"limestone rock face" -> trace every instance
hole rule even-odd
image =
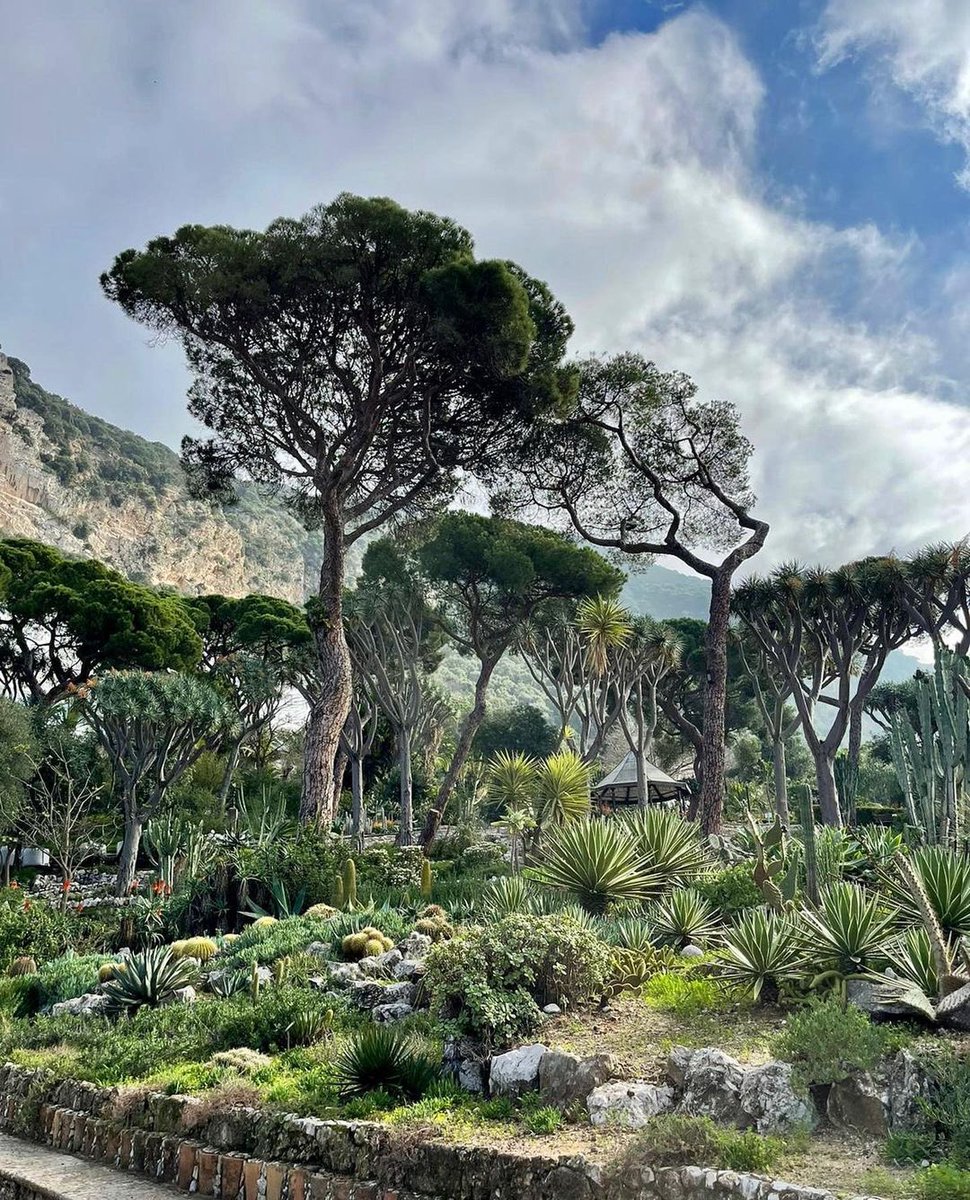
[[[492,1058],[489,1077],[490,1092],[493,1097],[503,1097],[516,1098],[538,1087],[541,1060],[547,1052],[546,1047],[540,1044],[534,1044],[512,1050]]]
[[[375,1006],[372,1011],[372,1018],[379,1023],[391,1023],[405,1018],[413,1013],[414,1009],[409,1003],[399,1001]]]
[[[635,1129],[643,1128],[652,1118],[673,1108],[674,1094],[672,1088],[644,1083],[616,1081],[599,1086],[587,1097],[587,1107],[591,1123],[596,1126],[616,1126]]]
[[[738,1061],[717,1048],[707,1048],[693,1051],[686,1072],[680,1110],[687,1115],[706,1116],[725,1124],[742,1124],[744,1116],[740,1100],[740,1094],[745,1072]]]
[[[393,973],[393,969],[402,961],[402,954],[396,947],[381,954],[362,958],[357,964],[361,973],[365,976],[377,978],[386,977]]]
[[[889,1108],[888,1095],[867,1072],[856,1072],[847,1079],[833,1084],[830,1090],[827,1103],[827,1115],[832,1124],[848,1128],[884,1141],[889,1135]]]
[[[898,1052],[890,1065],[888,1076],[889,1121],[892,1131],[911,1130],[919,1124],[923,1115],[921,1102],[929,1093],[929,1083],[926,1072],[912,1053],[904,1049]]]
[[[110,1006],[110,1001],[107,996],[97,993],[90,993],[52,1005],[51,1015],[80,1015],[89,1016],[104,1013]]]
[[[385,985],[378,981],[364,979],[357,981],[351,981],[349,985],[350,998],[361,1008],[373,1010],[377,1007],[404,1003],[411,1006],[416,991],[412,984],[404,982]]]
[[[566,1052],[550,1049],[541,1059],[539,1071],[539,1090],[544,1102],[552,1106],[563,1107],[584,1102],[591,1093],[614,1076],[614,1064],[609,1055],[601,1054],[582,1059]]]
[[[761,1134],[781,1133],[815,1127],[818,1119],[814,1106],[809,1098],[802,1096],[792,1083],[792,1068],[790,1064],[776,1061],[745,1070],[739,1094],[740,1108],[746,1119]]]

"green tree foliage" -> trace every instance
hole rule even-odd
[[[426,212],[409,212],[389,200],[344,195],[298,219],[277,219],[264,232],[192,225],[120,254],[101,281],[106,294],[144,326],[180,337],[194,378],[189,412],[215,433],[208,441],[186,440],[183,454],[201,489],[227,499],[240,477],[284,494],[295,511],[323,531],[324,553],[312,624],[318,669],[307,737],[302,817],[328,822],[334,806],[334,764],[351,697],[351,666],[341,617],[347,546],[400,513],[426,511],[454,494],[460,471],[486,474],[522,451],[524,430],[535,417],[567,403],[574,391],[574,372],[561,364],[572,323],[546,287],[506,261],[475,261],[471,236],[454,222]]]
[[[483,758],[490,758],[501,752],[514,754],[519,753],[535,758],[547,756],[554,751],[559,741],[559,733],[535,704],[521,703],[502,711],[487,714],[475,735],[473,753]]]
[[[161,808],[169,791],[206,751],[214,748],[233,731],[233,719],[225,700],[209,683],[183,674],[119,671],[109,673],[74,690],[70,700],[84,722],[92,728],[111,765],[114,783],[124,816],[124,835],[117,879],[118,893],[125,894],[134,878],[138,850],[145,825]]]
[[[157,592],[131,581],[95,560],[72,560],[51,547],[24,539],[10,539],[0,542],[0,680],[7,695],[36,704],[47,704],[105,668],[190,669],[199,662],[202,646],[191,612],[179,597]]]
[[[494,670],[529,621],[540,620],[563,602],[614,594],[622,584],[624,576],[593,549],[580,546],[559,532],[514,521],[464,512],[450,512],[437,519],[420,539],[415,556],[435,591],[449,635],[462,652],[474,656],[480,662],[473,701],[460,726],[455,753],[441,783],[436,804],[443,812],[470,751],[477,731],[486,713],[487,691]]]

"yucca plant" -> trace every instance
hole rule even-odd
[[[543,829],[579,820],[589,815],[590,801],[591,768],[575,753],[568,749],[549,756],[538,765],[536,778],[535,807],[537,824]]]
[[[678,887],[651,909],[650,916],[657,938],[663,943],[680,948],[689,943],[704,943],[715,937],[719,930],[719,922],[713,907],[696,890]]]
[[[702,873],[707,865],[707,857],[701,842],[697,824],[686,820],[675,811],[654,806],[636,809],[630,814],[621,818],[626,826],[645,865],[659,879],[664,890],[690,883]]]
[[[390,1025],[373,1025],[354,1035],[335,1057],[334,1068],[341,1099],[350,1099],[377,1090],[410,1100],[421,1099],[439,1073],[436,1060],[412,1038]]]
[[[820,909],[804,909],[800,916],[807,965],[815,971],[812,986],[862,976],[885,963],[887,946],[897,914],[893,909],[886,907],[879,897],[856,884],[841,881],[822,890]]]
[[[914,985],[928,997],[937,997],[940,991],[940,980],[930,937],[924,927],[913,927],[892,940],[887,946],[886,955],[889,967],[898,979]]]
[[[769,908],[754,908],[745,911],[736,924],[727,931],[716,969],[721,977],[748,990],[754,1000],[775,1001],[784,986],[799,979],[802,973],[802,945],[795,926],[788,915]]]
[[[324,1011],[308,1008],[300,1011],[285,1029],[285,1041],[288,1048],[311,1045],[329,1036],[333,1023],[333,1012],[330,1008]]]
[[[112,1008],[119,1011],[134,1011],[142,1007],[156,1007],[170,1000],[178,989],[193,984],[197,978],[196,970],[190,962],[173,958],[168,947],[151,947],[118,963],[113,978],[102,985],[102,992],[108,997]]]
[[[615,822],[585,820],[568,822],[550,833],[544,847],[542,861],[528,872],[529,877],[542,886],[570,894],[588,913],[601,914],[613,903],[626,900],[643,900],[658,890],[657,878],[643,869],[642,862],[627,832]]]
[[[487,794],[490,802],[503,809],[531,809],[535,795],[538,765],[535,759],[523,753],[500,751],[490,759],[487,769]]]
[[[627,643],[633,632],[633,625],[630,613],[614,598],[603,596],[584,599],[577,607],[576,623],[590,669],[598,676],[605,674],[611,655]]]

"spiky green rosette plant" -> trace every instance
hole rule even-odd
[[[895,910],[886,908],[880,898],[856,884],[840,882],[823,889],[818,910],[806,908],[801,915],[807,963],[817,971],[811,983],[814,988],[825,983],[841,983],[850,978],[859,978],[885,964],[887,947],[896,916]]]
[[[717,935],[720,927],[717,915],[711,905],[695,890],[688,888],[677,888],[655,905],[650,914],[658,941],[680,948],[689,943],[705,943]]]
[[[970,1001],[970,956],[964,936],[947,937],[926,887],[922,873],[903,851],[895,855],[894,864],[899,876],[899,885],[906,890],[921,922],[923,937],[913,934],[891,952],[890,960],[897,979],[873,973],[879,999],[883,1004],[908,1008],[932,1021],[947,1025],[950,1014]]]
[[[142,1007],[156,1007],[171,1000],[179,989],[193,984],[197,977],[196,969],[190,962],[172,957],[169,947],[151,947],[120,962],[116,968],[114,977],[102,986],[102,991],[109,999],[111,1008],[117,1011],[135,1011]]]
[[[688,822],[678,812],[654,806],[636,809],[621,819],[629,832],[647,870],[655,874],[665,890],[691,883],[704,871],[708,863],[696,822]]]
[[[350,1099],[377,1090],[410,1100],[419,1099],[433,1083],[438,1073],[437,1063],[413,1038],[390,1026],[375,1025],[367,1027],[353,1037],[337,1054],[334,1065],[337,1082],[342,1099]]]
[[[660,884],[656,875],[646,869],[629,836],[613,821],[578,820],[565,823],[551,831],[543,850],[542,861],[525,874],[540,885],[572,895],[589,913],[602,914],[611,904],[623,901],[643,901],[660,892]]]
[[[754,1000],[775,1001],[784,986],[799,979],[802,974],[802,945],[798,931],[789,915],[769,908],[754,908],[744,912],[735,925],[727,931],[723,948],[719,956],[718,973],[724,979],[748,990]]]

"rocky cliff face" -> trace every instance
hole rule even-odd
[[[191,594],[214,592],[235,596],[258,590],[300,603],[313,587],[321,556],[320,537],[309,533],[281,507],[250,492],[237,508],[226,510],[192,499],[184,486],[175,453],[86,414],[36,385],[25,365],[0,353],[0,537],[21,536],[45,542],[71,554],[95,557],[135,579]]]

